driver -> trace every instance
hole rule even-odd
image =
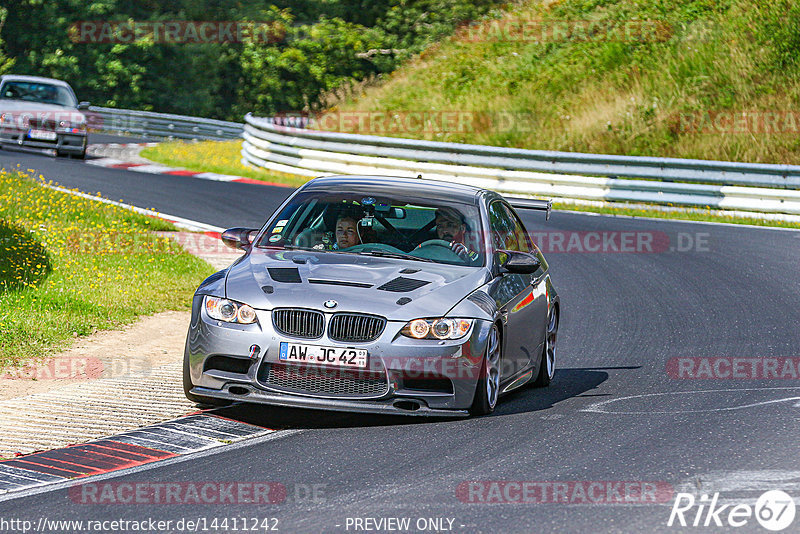
[[[437,237],[449,243],[451,250],[461,257],[465,262],[472,262],[478,258],[478,254],[468,249],[464,243],[467,227],[463,215],[458,210],[448,207],[442,207],[436,209],[435,216],[435,225]]]

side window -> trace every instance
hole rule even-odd
[[[488,210],[489,214],[493,244],[495,249],[519,250],[515,233],[515,224],[505,207],[499,200],[491,203]]]
[[[508,206],[504,204],[503,207],[509,218],[513,223],[514,227],[513,231],[514,235],[514,239],[518,248],[510,249],[525,252],[532,252],[533,248],[527,232],[519,218]]]

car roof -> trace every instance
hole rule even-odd
[[[5,81],[14,81],[38,83],[48,83],[54,85],[58,85],[66,87],[70,87],[68,83],[64,81],[56,79],[36,76],[20,75],[4,75],[0,77],[0,82]]]
[[[415,194],[424,196],[433,200],[454,201],[474,204],[480,195],[488,193],[485,189],[468,185],[429,179],[382,176],[356,175],[337,175],[317,178],[309,182],[303,187],[303,191],[334,191],[339,192],[355,189],[374,188],[385,192],[389,189],[406,190]]]

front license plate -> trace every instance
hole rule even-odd
[[[56,132],[49,131],[43,130],[29,130],[28,135],[30,139],[44,140],[53,141],[57,139],[57,135]]]
[[[366,349],[359,349],[336,347],[330,347],[284,342],[280,342],[279,361],[293,362],[340,367],[363,368],[367,367],[367,359],[368,353]]]

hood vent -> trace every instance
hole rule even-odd
[[[277,282],[290,283],[301,283],[302,281],[299,272],[297,268],[268,268],[268,271],[271,278]]]
[[[377,288],[379,290],[394,292],[409,292],[420,288],[430,283],[429,281],[422,280],[403,277],[398,277],[384,284]]]
[[[396,304],[401,306],[406,304],[412,301],[412,299],[408,297],[402,297],[396,301]]]
[[[398,272],[401,274],[413,274],[419,272],[419,269],[404,268],[404,269]]]
[[[363,288],[368,288],[372,287],[372,284],[360,282],[342,281],[335,280],[317,279],[308,279],[309,284],[317,284],[328,285],[343,286]]]

